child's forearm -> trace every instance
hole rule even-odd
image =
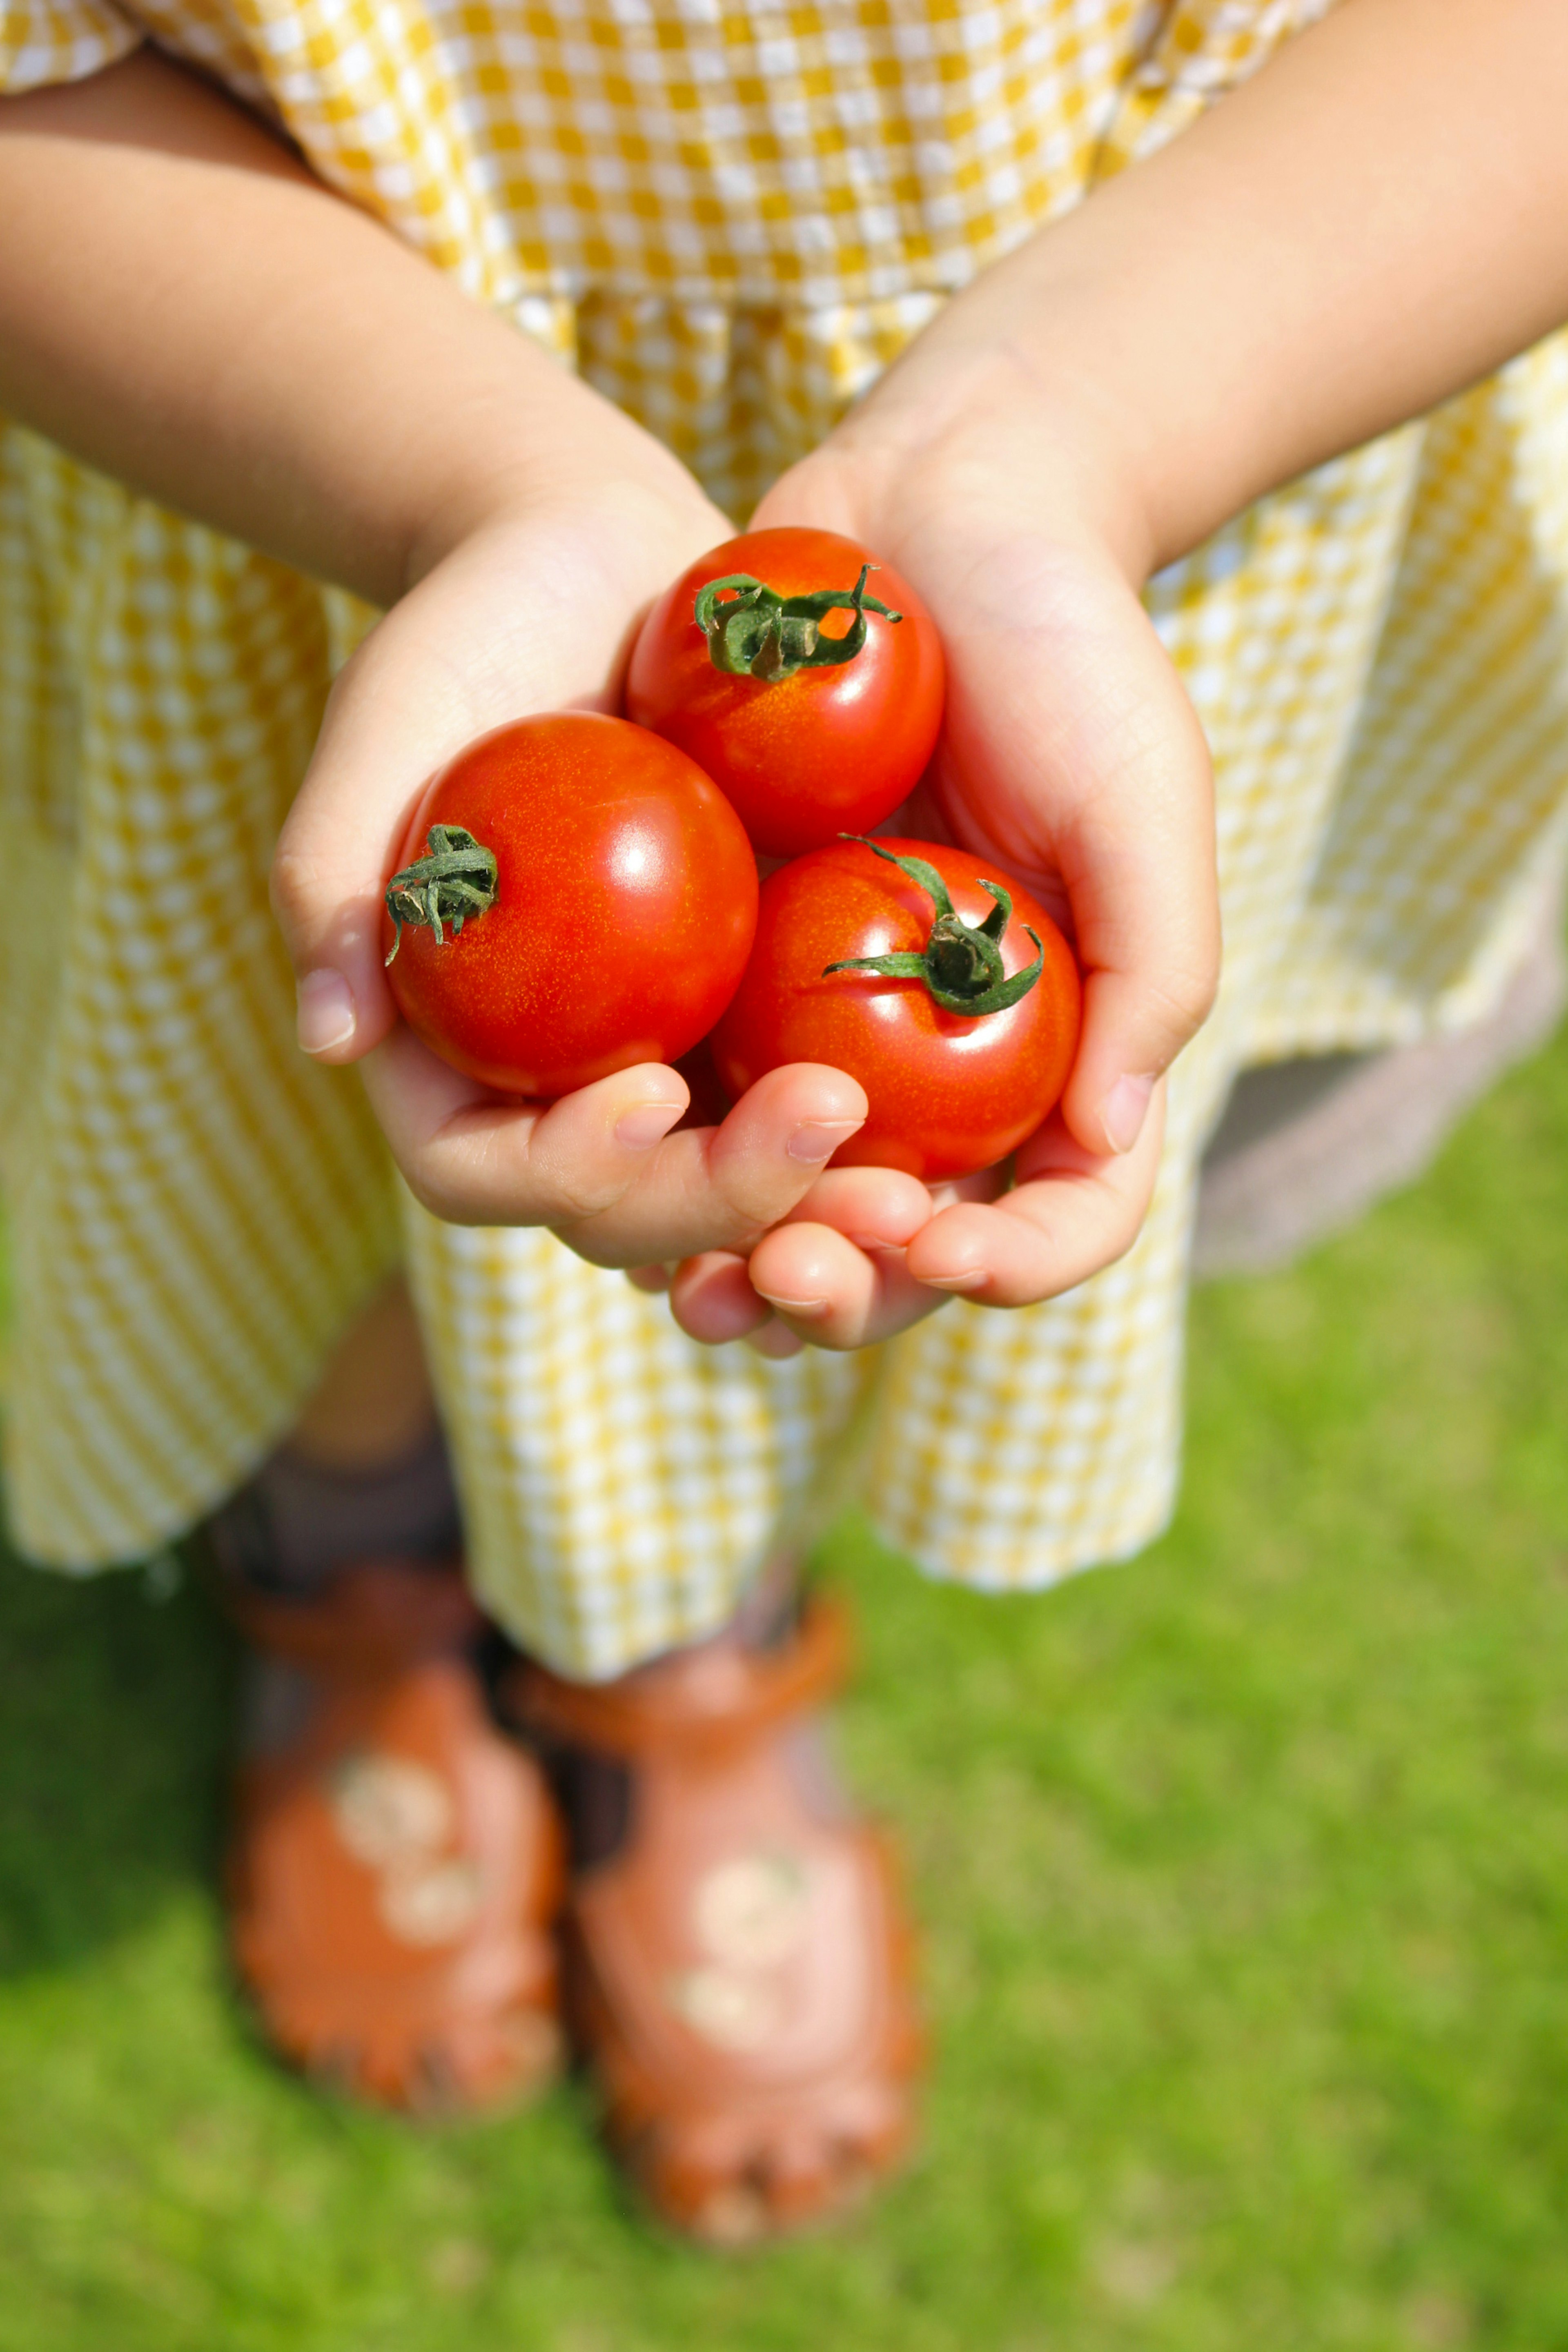
[[[1568,319],[1568,10],[1560,0],[1345,0],[1169,147],[1126,172],[959,297],[875,396],[883,426],[929,447],[945,406],[966,438],[980,409],[1056,426],[1082,478],[1104,523],[1138,572],[1185,551],[1261,492],[1435,404]]]
[[[679,480],[674,460],[542,352],[355,208],[334,196],[235,105],[148,51],[87,81],[0,101],[0,406],[106,471],[268,551],[384,604],[494,500],[604,491],[618,473]]]

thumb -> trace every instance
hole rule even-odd
[[[312,762],[280,836],[271,875],[272,902],[297,973],[300,1045],[324,1063],[355,1062],[386,1035],[396,1017],[383,967],[382,895],[424,787],[436,771],[481,732],[540,709],[602,705],[629,615],[626,596],[608,592],[585,531],[551,531],[537,522],[478,533],[444,560],[379,623],[334,684]]]
[[[1138,1140],[1157,1082],[1208,1015],[1217,988],[1221,947],[1211,775],[1206,744],[1190,704],[1151,628],[1147,637],[1153,655],[1139,727],[1107,743],[1104,787],[1084,804],[1060,837],[1061,863],[1086,985],[1080,1045],[1061,1108],[1067,1127],[1079,1145],[1096,1153],[1130,1151]]]
[[[474,732],[465,697],[457,697],[427,663],[397,642],[408,635],[401,607],[365,641],[334,685],[311,763],[279,837],[270,876],[272,902],[297,977],[299,1044],[311,1056],[333,1065],[355,1061],[379,1043],[393,1025],[396,1015],[383,966],[383,891],[426,779]]]
[[[1194,709],[1135,593],[1112,565],[1015,541],[969,578],[963,605],[948,626],[949,702],[933,782],[943,815],[961,842],[993,851],[1027,884],[1067,902],[1085,985],[1083,1030],[1061,1112],[1076,1142],[1097,1155],[1132,1148],[1158,1079],[1207,1014],[1217,985],[1220,943],[1212,784],[1208,751]]]

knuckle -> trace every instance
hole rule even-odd
[[[400,1174],[418,1205],[441,1223],[462,1227],[532,1222],[523,1212],[521,1203],[500,1199],[485,1157],[464,1157],[443,1148],[438,1139],[415,1146],[394,1150]]]
[[[1117,1223],[1106,1236],[1101,1255],[1094,1271],[1102,1271],[1118,1263],[1129,1254],[1139,1237],[1143,1223],[1143,1212],[1141,1206]]]
[[[1218,991],[1219,972],[1217,958],[1194,961],[1164,974],[1151,992],[1160,1014],[1184,1043],[1204,1024],[1213,1009]]]
[[[759,1203],[754,1197],[734,1197],[724,1192],[714,1204],[714,1213],[705,1220],[705,1246],[736,1253],[747,1257],[784,1216],[791,1202]]]
[[[401,1163],[400,1172],[408,1190],[420,1208],[442,1223],[461,1226],[485,1222],[473,1214],[469,1205],[462,1202],[452,1187],[419,1161]]]
[[[726,1235],[720,1246],[747,1248],[785,1215],[809,1186],[814,1171],[802,1168],[802,1180],[791,1187],[786,1177],[782,1193],[778,1175],[744,1156],[717,1150],[710,1155],[709,1166],[713,1206]]]
[[[509,1169],[514,1191],[527,1190],[531,1204],[529,1222],[543,1224],[559,1233],[593,1221],[616,1205],[627,1187],[627,1177],[618,1170],[595,1177],[585,1164],[580,1138],[574,1146],[570,1133],[551,1132],[549,1109],[529,1136],[523,1159],[511,1159]],[[576,1239],[571,1244],[584,1255]]]
[[[549,1180],[550,1209],[545,1220],[554,1231],[588,1223],[616,1206],[626,1186],[623,1181],[603,1181],[595,1184],[580,1175],[570,1176],[553,1171]]]
[[[1114,1192],[1100,1202],[1099,1230],[1093,1235],[1089,1263],[1086,1270],[1089,1276],[1104,1270],[1125,1257],[1141,1236],[1149,1207],[1150,1187],[1141,1184],[1128,1192]]]
[[[612,1263],[593,1237],[591,1225],[585,1229],[570,1216],[555,1217],[552,1216],[546,1222],[548,1231],[575,1255],[588,1264],[605,1268]]]
[[[586,1263],[602,1270],[618,1272],[628,1276],[643,1253],[631,1244],[617,1245],[610,1237],[595,1235],[591,1225],[582,1230],[573,1223],[552,1225],[551,1229],[558,1239]],[[633,1284],[633,1287],[644,1290],[644,1296],[651,1295],[640,1285]]]
[[[275,853],[269,871],[268,884],[270,898],[275,914],[286,931],[300,929],[309,919],[314,904],[315,870],[313,862],[284,843]]]

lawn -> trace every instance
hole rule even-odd
[[[1036,1601],[1000,1603],[924,1585],[852,1522],[835,1533],[823,1565],[858,1596],[868,1662],[846,1737],[858,1780],[901,1828],[925,1932],[925,1981],[940,2039],[922,2158],[882,2202],[844,2232],[730,2263],[665,2243],[624,2206],[570,2087],[520,2121],[426,2134],[320,2104],[268,2061],[226,1979],[213,1882],[231,1650],[195,1591],[160,1601],[140,1576],[76,1587],[0,1569],[0,2352],[1447,2352],[1568,2348],[1568,1044],[1562,1042],[1474,1116],[1428,1181],[1289,1276],[1208,1290],[1194,1318],[1190,1473],[1177,1528],[1143,1559]]]

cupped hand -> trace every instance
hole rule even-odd
[[[1015,1155],[1011,1176],[997,1169],[929,1190],[906,1174],[878,1169],[827,1170],[800,1202],[748,1252],[718,1249],[684,1262],[667,1279],[639,1269],[643,1287],[668,1288],[675,1318],[689,1335],[712,1345],[740,1337],[766,1356],[786,1356],[806,1344],[844,1351],[889,1339],[957,1295],[994,1307],[1028,1306],[1073,1287],[1126,1252],[1142,1226],[1157,1174],[1163,1126],[1163,1086],[1161,1082],[1135,1143],[1124,1154],[1087,1153],[1057,1111]]]
[[[742,1251],[791,1208],[866,1114],[863,1090],[841,1073],[806,1064],[773,1074],[717,1127],[670,1133],[690,1099],[680,1074],[655,1065],[631,1068],[548,1108],[510,1101],[456,1074],[399,1024],[383,970],[382,894],[416,799],[433,772],[479,732],[538,709],[612,707],[627,636],[639,613],[676,572],[731,528],[669,460],[658,459],[651,483],[590,488],[503,504],[466,530],[377,625],[336,681],[313,761],[282,834],[273,870],[273,898],[299,976],[300,1045],[326,1064],[362,1062],[368,1096],[415,1196],[449,1222],[550,1225],[595,1262],[621,1266],[720,1248]]]
[[[1078,1285],[1129,1248],[1145,1215],[1159,1165],[1163,1073],[1205,1018],[1218,978],[1219,929],[1209,761],[1195,715],[1137,596],[1136,573],[1068,454],[1056,450],[1025,386],[967,372],[970,398],[955,400],[941,353],[928,366],[917,347],[909,364],[816,454],[782,478],[757,514],[757,524],[806,523],[840,530],[882,556],[920,592],[939,626],[949,667],[946,716],[938,754],[916,798],[889,825],[901,834],[957,842],[1023,882],[1055,913],[1075,946],[1086,982],[1082,1038],[1061,1106],[1016,1156],[1012,1171],[928,1199],[923,1217],[905,1192],[885,1184],[879,1223],[859,1196],[847,1215],[834,1170],[749,1254],[680,1267],[670,1285],[674,1312],[693,1337],[714,1341],[744,1334],[772,1353],[802,1340],[841,1349],[889,1337],[956,1294],[993,1307],[1030,1305]]]

